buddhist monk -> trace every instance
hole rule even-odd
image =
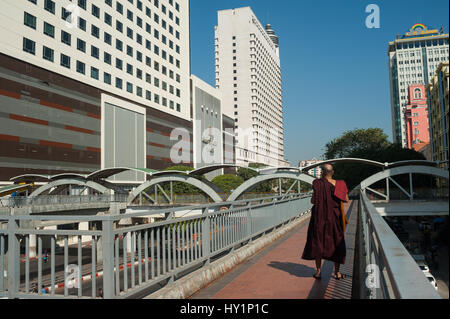
[[[307,234],[307,241],[302,256],[304,260],[315,260],[317,272],[312,276],[317,279],[321,279],[321,273],[322,259],[326,259],[335,263],[334,278],[339,280],[345,277],[340,272],[340,265],[345,263],[346,249],[344,234],[346,221],[346,217],[341,208],[341,202],[349,202],[347,186],[344,181],[337,181],[333,179],[334,170],[331,164],[322,165],[322,174],[320,179],[316,179],[313,183],[313,195],[311,201],[313,205],[312,212]]]

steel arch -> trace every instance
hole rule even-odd
[[[235,201],[240,196],[247,191],[251,189],[257,185],[265,181],[281,178],[286,179],[293,179],[305,182],[312,185],[313,182],[316,178],[303,173],[296,172],[292,172],[280,171],[281,172],[276,172],[272,174],[264,175],[259,175],[252,178],[248,180],[242,184],[237,188],[233,192],[228,198],[227,201]]]
[[[382,168],[387,166],[390,164],[386,163],[383,163],[376,161],[358,158],[341,158],[339,159],[334,159],[321,161],[317,163],[309,165],[310,166],[301,167],[301,171],[306,172],[304,171],[308,171],[311,169],[322,165],[329,164],[344,162],[345,163],[360,163],[375,166]]]
[[[325,160],[308,166],[301,167],[301,169],[304,172],[316,167],[327,164],[340,163],[358,163],[370,165],[378,167],[385,169],[390,168],[401,166],[409,166],[416,165],[420,166],[431,165],[436,165],[437,163],[432,161],[424,160],[407,160],[389,163],[383,163],[376,161],[366,159],[358,158],[342,158],[338,159]]]
[[[151,180],[145,182],[131,192],[128,198],[127,205],[130,205],[137,196],[148,188],[162,183],[173,182],[180,182],[188,184],[198,188],[206,194],[215,202],[222,202],[223,200],[219,194],[208,184],[198,179],[191,176],[185,175],[170,175],[168,176],[164,176],[152,178]]]
[[[400,166],[402,167],[397,167],[385,170],[375,174],[362,181],[360,185],[362,190],[363,190],[377,182],[393,176],[412,173],[413,174],[418,174],[431,175],[443,178],[449,179],[449,172],[446,170],[434,167],[426,166]]]
[[[37,189],[32,193],[31,193],[29,197],[32,198],[40,195],[46,191],[59,186],[68,185],[77,185],[87,187],[95,190],[103,194],[107,194],[111,192],[110,191],[109,189],[95,182],[91,181],[85,181],[77,179],[63,179],[61,180],[56,180],[42,186]]]
[[[365,193],[367,189],[368,190],[388,200],[389,200],[390,196],[389,189],[389,180],[398,186],[402,192],[408,196],[411,200],[414,198],[412,174],[419,174],[428,175],[449,179],[449,172],[446,170],[434,167],[426,166],[410,165],[408,166],[403,166],[387,169],[373,175],[369,177],[360,183],[360,187],[361,191]],[[402,175],[404,174],[409,174],[410,184],[410,192],[407,191],[399,184],[392,177],[398,175]],[[386,180],[386,194],[383,194],[375,190],[370,188],[370,186],[382,180]]]

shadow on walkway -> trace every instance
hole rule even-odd
[[[271,261],[268,265],[268,266],[287,272],[292,275],[299,277],[311,277],[316,273],[316,269],[305,265],[289,262],[285,262]]]

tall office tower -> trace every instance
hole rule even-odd
[[[234,115],[237,144],[236,149],[236,160],[238,164],[261,163],[275,167],[288,165],[284,158],[283,115],[280,59],[278,38],[270,25],[263,27],[249,6],[243,8],[218,11],[218,24],[215,29],[215,46],[216,86],[221,92],[223,109],[226,113]]]
[[[429,28],[422,24],[415,24],[404,36],[397,36],[397,39],[389,43],[388,49],[389,63],[390,90],[391,94],[391,110],[393,134],[394,143],[398,143],[407,148],[407,130],[405,116],[406,106],[408,102],[408,87],[413,84],[428,84],[436,69],[440,62],[448,61],[449,57],[449,35],[444,33],[442,27],[440,31]]]
[[[1,0],[0,5],[0,121],[0,181],[8,181],[10,177],[26,173],[50,175],[66,172],[88,173],[101,168],[118,166],[160,169],[174,165],[171,150],[176,142],[169,138],[174,128],[185,128],[188,135],[184,139],[192,141],[192,122],[190,118],[190,59],[189,36],[189,0],[73,0]],[[189,150],[182,163],[192,164],[192,155]],[[121,179],[135,181],[138,173],[131,173]]]
[[[432,160],[435,161],[440,162],[439,166],[442,168],[449,169],[449,145],[450,141],[449,128],[449,100],[449,62],[444,62],[439,65],[436,72],[430,80],[427,90],[429,110],[429,115],[431,147]]]

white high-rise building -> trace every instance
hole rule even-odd
[[[221,91],[223,111],[234,116],[237,143],[236,152],[236,160],[238,164],[261,163],[275,167],[288,165],[284,158],[283,114],[282,97],[282,85],[278,38],[270,25],[263,27],[249,6],[248,7],[218,11],[218,24],[215,29],[215,45],[216,87]]]
[[[430,29],[422,24],[415,24],[409,32],[393,41],[389,43],[388,51],[389,61],[389,69],[391,100],[391,108],[393,135],[393,141],[407,148],[407,139],[405,115],[406,105],[408,102],[408,87],[412,84],[422,84],[427,85],[434,74],[438,65],[442,62],[449,60],[449,35],[437,30]]]
[[[72,1],[68,0],[28,0],[24,1],[4,0],[0,6],[1,10],[0,29],[2,36],[0,40],[0,52],[103,90],[186,119],[190,115],[189,98],[190,69],[189,52],[189,0],[155,0],[151,1],[131,0],[103,0],[99,1],[85,0]]]
[[[190,102],[190,61],[189,0],[1,0],[0,8],[0,181],[22,174],[54,175],[70,171],[85,174],[107,167],[131,167],[161,169],[178,164],[192,165],[192,124]],[[179,128],[183,129],[183,141],[189,141],[183,149],[170,135]],[[143,178],[142,174],[135,178],[130,174],[117,180],[134,182]]]

